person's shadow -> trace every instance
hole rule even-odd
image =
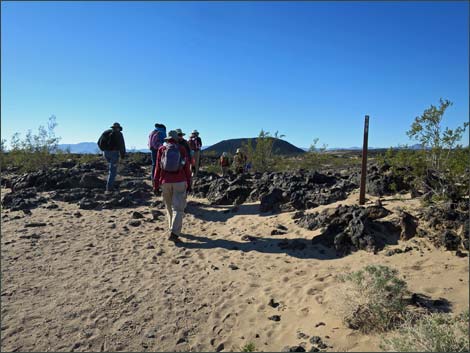
[[[258,237],[247,235],[243,236],[241,242],[223,239],[212,239],[202,236],[186,234],[181,234],[180,237],[190,241],[183,241],[176,243],[176,247],[181,247],[189,249],[209,249],[220,248],[232,251],[238,251],[247,252],[254,251],[264,253],[280,254],[284,253],[290,256],[303,259],[309,259],[314,258],[323,260],[327,260],[341,258],[336,253],[334,249],[327,248],[321,245],[312,245],[311,240],[307,240],[302,238],[286,239]]]

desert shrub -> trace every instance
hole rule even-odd
[[[415,118],[407,135],[411,138],[419,142],[424,149],[420,155],[421,161],[425,163],[426,172],[431,171],[436,177],[433,182],[426,180],[426,187],[430,189],[433,194],[439,198],[448,198],[448,189],[446,185],[456,183],[459,176],[468,160],[468,155],[463,154],[463,147],[458,143],[462,138],[463,134],[468,126],[468,121],[452,130],[447,127],[443,128],[442,121],[445,112],[448,107],[452,105],[452,101],[440,99],[440,103],[439,107],[432,105],[424,111],[422,115]]]
[[[244,345],[241,349],[242,352],[255,352],[256,350],[255,344],[252,342],[247,343],[245,346]]]
[[[390,337],[384,338],[381,347],[384,350],[398,352],[466,352],[470,351],[469,340],[469,312],[468,310],[455,317],[446,313],[434,313],[417,318],[409,314],[399,329]]]
[[[11,149],[6,153],[2,152],[2,166],[7,167],[16,167],[23,171],[30,171],[44,168],[50,166],[56,158],[55,155],[58,151],[58,143],[61,137],[56,137],[54,130],[57,127],[56,116],[51,116],[48,121],[47,127],[39,126],[37,134],[33,134],[30,129],[23,139],[19,133],[15,133],[10,140]]]
[[[275,161],[273,154],[274,153],[273,146],[275,139],[282,138],[286,135],[279,135],[277,131],[275,132],[274,136],[271,136],[270,132],[265,131],[262,129],[254,142],[251,138],[244,144],[242,149],[247,153],[248,162],[251,162],[253,171],[263,172],[273,170],[273,166]]]
[[[202,166],[201,169],[202,170],[209,173],[221,174],[221,167],[219,165],[209,164],[211,165]]]
[[[360,270],[340,277],[342,284],[339,294],[340,306],[340,312],[346,325],[351,328],[366,333],[374,331],[385,331],[394,328],[401,320],[406,312],[406,302],[403,297],[407,294],[407,286],[405,282],[397,277],[397,271],[386,266],[378,265],[369,265]]]
[[[97,161],[97,160],[101,160],[104,158],[100,155],[102,154],[81,154],[80,156],[79,154],[78,160],[79,164],[85,164]]]

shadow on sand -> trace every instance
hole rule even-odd
[[[262,217],[271,216],[273,213],[259,213],[259,203],[253,204],[243,204],[238,206],[228,205],[208,205],[201,203],[193,201],[189,201],[187,204],[186,212],[191,214],[195,217],[200,219],[204,221],[213,222],[225,222],[229,219],[235,216],[241,216],[256,215]]]
[[[286,239],[259,237],[245,235],[244,237],[247,241],[241,242],[223,239],[211,239],[206,237],[186,234],[181,234],[180,237],[182,241],[176,244],[177,247],[181,247],[189,249],[209,249],[220,248],[232,251],[236,251],[249,252],[254,251],[262,253],[281,254],[285,253],[290,256],[302,259],[313,259],[328,260],[340,258],[334,250],[326,248],[321,245],[312,246],[311,241],[302,238]],[[183,240],[189,240],[189,243]]]

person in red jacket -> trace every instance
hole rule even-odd
[[[181,232],[187,193],[191,191],[190,157],[184,147],[178,144],[178,133],[174,130],[170,130],[165,140],[166,143],[158,149],[157,156],[157,162],[153,182],[153,187],[156,194],[158,194],[160,186],[165,205],[167,210],[167,217],[169,228],[169,240],[177,242]]]

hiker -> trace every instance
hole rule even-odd
[[[241,150],[242,149],[238,148],[233,158],[233,163],[235,170],[236,173],[239,174],[243,174],[245,170],[245,166],[247,159],[247,158]]]
[[[223,152],[220,158],[220,164],[222,171],[222,176],[224,177],[228,175],[228,171],[230,164],[229,158],[226,152]]]
[[[166,127],[162,124],[156,123],[155,128],[149,135],[148,146],[151,151],[152,164],[152,168],[151,179],[153,180],[156,165],[157,153],[158,149],[162,146],[166,137]]]
[[[175,242],[179,241],[178,237],[181,232],[187,193],[191,191],[191,179],[189,155],[184,147],[178,143],[178,133],[174,130],[170,130],[165,140],[165,144],[157,151],[157,161],[153,183],[153,187],[156,194],[158,194],[160,186],[165,205],[167,210],[167,217],[170,235],[168,239]]]
[[[112,191],[114,183],[117,173],[117,168],[120,156],[123,160],[126,155],[126,151],[124,139],[123,135],[121,131],[123,130],[119,123],[115,122],[109,129],[103,132],[98,141],[98,146],[103,153],[105,158],[109,164],[109,173],[106,186],[106,191],[108,192]]]
[[[191,159],[192,173],[193,171],[192,177],[197,176],[200,164],[200,154],[202,146],[202,141],[197,130],[193,130],[193,131],[188,142],[191,152]]]
[[[185,138],[184,140],[185,133],[183,133],[181,129],[176,129],[177,134],[178,138],[177,142],[178,144],[183,146],[185,149],[187,153],[188,159],[190,159],[191,151],[187,140]]]

